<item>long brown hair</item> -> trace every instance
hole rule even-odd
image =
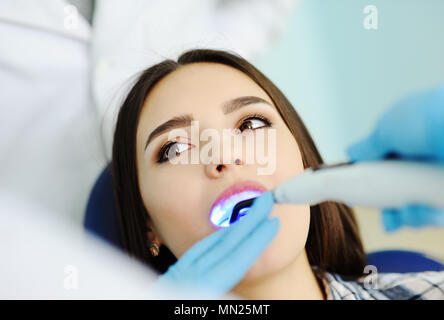
[[[302,121],[291,104],[280,90],[265,76],[246,60],[236,54],[217,50],[198,49],[185,52],[176,61],[166,60],[143,71],[128,94],[119,112],[113,143],[112,174],[123,245],[128,253],[149,265],[161,273],[165,272],[171,264],[175,262],[176,258],[167,247],[162,245],[158,257],[152,257],[149,253],[147,238],[148,227],[146,222],[149,216],[141,197],[138,181],[136,158],[136,133],[140,114],[147,96],[157,82],[175,70],[184,65],[201,62],[210,62],[224,64],[240,70],[258,84],[270,97],[287,126],[295,138],[301,151],[304,168],[320,166],[323,161],[311,137]],[[366,262],[357,224],[352,210],[343,204],[328,201],[312,207],[306,250],[310,264],[318,267],[318,270],[336,273],[352,278],[361,277]]]

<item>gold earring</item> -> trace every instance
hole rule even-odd
[[[152,243],[149,248],[151,255],[155,257],[159,255],[159,251],[160,251],[159,247],[156,243]]]

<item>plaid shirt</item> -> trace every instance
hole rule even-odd
[[[429,272],[411,273],[378,273],[371,276],[374,278],[362,277],[355,281],[347,280],[336,274],[325,272],[323,277],[324,281],[328,300],[422,300],[435,299],[444,300],[444,271],[439,272],[427,271]]]

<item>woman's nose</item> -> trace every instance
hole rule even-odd
[[[238,158],[236,158],[233,163],[225,164],[209,164],[205,166],[205,170],[207,175],[211,178],[217,178],[220,176],[227,170],[234,166],[239,166],[243,165],[243,162]]]

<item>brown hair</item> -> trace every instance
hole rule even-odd
[[[311,137],[302,121],[291,104],[280,90],[265,76],[246,60],[235,54],[217,50],[197,49],[182,53],[177,62],[172,60],[166,60],[151,67],[141,73],[136,82],[128,94],[119,112],[114,138],[112,165],[113,182],[124,248],[132,255],[146,263],[161,273],[165,272],[171,264],[175,262],[176,258],[166,246],[161,245],[160,254],[156,257],[152,257],[149,253],[146,235],[149,230],[146,223],[149,215],[142,201],[138,180],[136,158],[136,133],[140,114],[147,96],[156,83],[170,73],[184,65],[201,62],[212,62],[227,65],[240,70],[258,84],[270,97],[287,126],[295,138],[301,151],[304,168],[320,166],[323,161]],[[327,271],[340,274],[347,277],[354,278],[361,276],[366,262],[363,248],[360,238],[357,224],[352,210],[343,204],[328,201],[311,207],[311,215],[306,250],[310,264],[317,267],[321,271]]]

